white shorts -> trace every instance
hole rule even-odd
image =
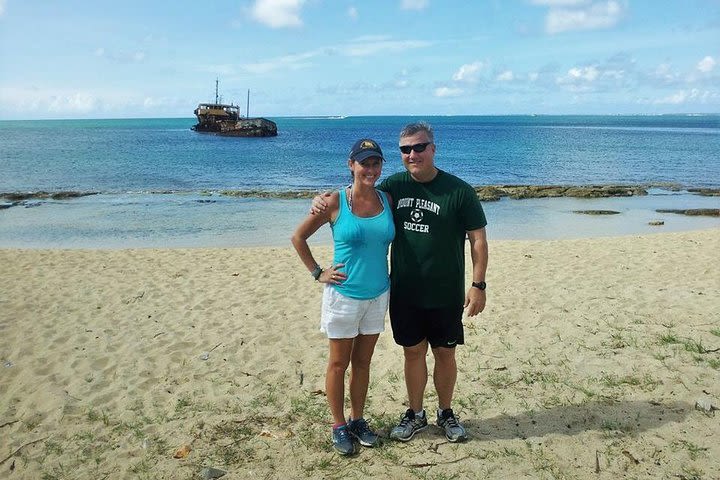
[[[375,298],[362,300],[350,298],[343,295],[330,285],[325,285],[323,294],[320,331],[326,333],[329,339],[355,338],[358,334],[367,335],[379,334],[384,331],[385,315],[388,308],[389,290]]]

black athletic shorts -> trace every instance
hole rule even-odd
[[[406,347],[412,347],[426,339],[432,348],[441,347],[452,348],[459,344],[464,344],[464,333],[462,321],[463,306],[436,308],[424,308],[415,306],[406,300],[395,298],[391,295],[389,310],[394,341],[399,345]]]

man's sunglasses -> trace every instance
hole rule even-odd
[[[411,150],[419,153],[425,151],[428,145],[429,145],[433,142],[428,142],[424,143],[420,143],[412,145],[404,145],[399,147],[401,152],[404,154],[410,154]]]

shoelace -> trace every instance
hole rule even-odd
[[[454,416],[449,416],[444,418],[444,423],[448,426],[452,428],[459,427],[459,424]]]
[[[340,427],[342,428],[335,429],[335,433],[338,440],[342,441],[346,440],[349,436],[349,431],[348,433],[347,427]]]
[[[409,423],[414,422],[415,419],[414,418],[410,418],[410,416],[406,413],[404,417],[401,420],[399,426],[403,427],[403,428],[407,426]]]
[[[362,420],[358,420],[356,424],[356,431],[360,434],[372,434],[372,432],[369,427],[369,426],[366,421]]]

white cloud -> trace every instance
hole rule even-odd
[[[302,25],[302,21],[300,17],[300,10],[306,0],[256,0],[251,9],[251,15],[255,20],[272,28],[297,27]]]
[[[353,19],[357,19],[358,17],[358,11],[356,7],[352,6],[348,8],[348,16]]]
[[[376,40],[370,39],[367,41],[358,41],[344,45],[338,46],[335,50],[344,55],[357,57],[362,56],[370,56],[378,53],[401,52],[407,50],[425,47],[432,44],[426,41],[404,40],[406,41],[382,40]]]
[[[428,7],[429,3],[429,0],[402,0],[401,4],[401,8],[405,10],[422,10]]]
[[[456,73],[454,73],[452,77],[454,81],[472,83],[477,81],[478,75],[484,66],[482,62],[474,62],[469,64],[465,64],[460,67]]]
[[[94,54],[97,57],[104,58],[110,61],[114,62],[127,64],[128,63],[140,63],[144,61],[146,56],[145,52],[142,51],[130,52],[121,51],[117,52],[107,52],[104,47],[99,47],[95,49]]]
[[[514,80],[514,75],[512,71],[508,70],[506,70],[497,75],[496,80],[502,82],[508,82]]]
[[[717,62],[710,56],[706,56],[698,63],[697,68],[700,72],[706,73],[711,72],[714,68]]]
[[[5,10],[6,0],[0,0],[0,16],[2,16],[5,12]]]
[[[125,116],[129,112],[135,117],[141,112],[149,112],[153,115],[168,113],[174,114],[187,108],[187,98],[159,97],[150,97],[137,94],[118,91],[93,91],[57,88],[23,87],[0,87],[0,112],[11,117],[18,116],[25,119],[31,112],[35,118],[81,118],[117,116]]]
[[[372,36],[358,38],[346,44],[318,48],[310,51],[269,59],[265,61],[240,65],[238,68],[247,72],[255,74],[263,74],[279,70],[289,70],[294,71],[311,66],[310,60],[320,56],[337,55],[352,57],[372,56],[378,53],[397,52],[429,46],[430,42],[409,40],[405,41],[398,41],[390,40],[386,37]],[[212,71],[207,67],[203,67],[203,71]]]
[[[599,72],[596,66],[589,66],[587,67],[574,67],[569,70],[566,75],[558,78],[558,83],[563,84],[575,84],[583,82],[593,82],[599,77]]]
[[[69,112],[74,113],[89,113],[96,109],[98,105],[98,101],[96,97],[88,93],[82,92],[78,92],[73,94],[65,95],[52,96],[48,99],[47,110],[53,113],[65,113]]]
[[[698,99],[701,94],[697,89],[693,89],[688,91],[684,90],[680,91],[668,96],[654,101],[655,104],[670,104],[677,105],[685,103],[692,100]]]
[[[537,81],[539,77],[539,73],[535,72],[531,72],[528,76],[528,79],[532,82],[533,82]]]
[[[258,74],[264,74],[273,71],[282,69],[287,70],[296,70],[310,66],[307,61],[322,54],[324,50],[318,49],[315,50],[299,54],[280,57],[263,62],[245,64],[240,67],[251,73]]]
[[[611,27],[618,23],[624,12],[623,7],[616,0],[609,0],[607,1],[594,3],[583,8],[556,8],[552,4],[546,19],[546,31],[551,34],[561,33],[561,32],[577,30],[591,30]]]
[[[458,88],[444,87],[440,87],[435,90],[434,95],[437,97],[456,97],[462,95],[463,91]]]

